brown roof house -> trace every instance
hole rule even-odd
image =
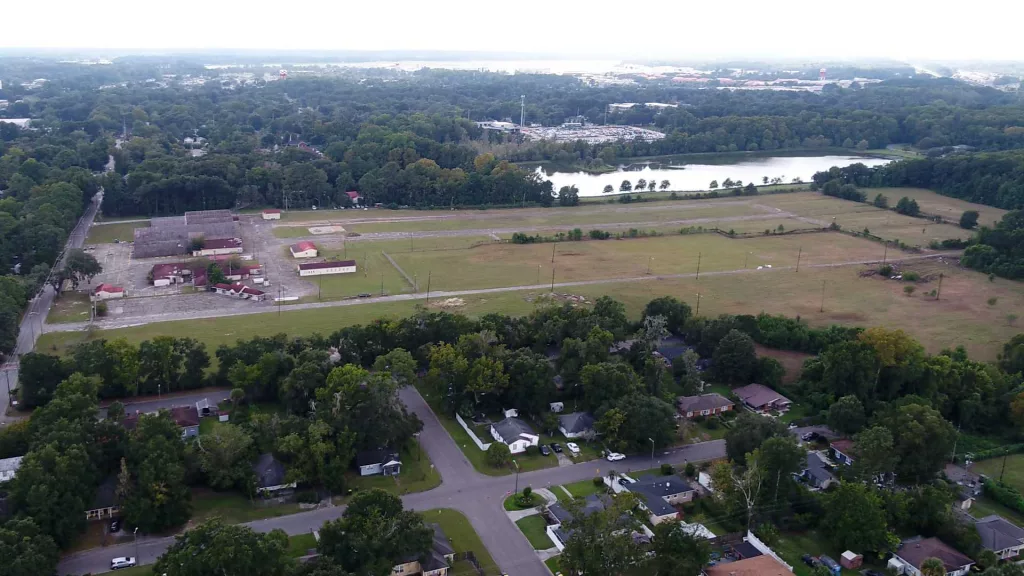
[[[974,563],[970,558],[949,546],[937,538],[927,538],[915,537],[903,541],[895,552],[893,557],[889,562],[889,567],[895,569],[898,573],[902,571],[912,576],[921,576],[920,566],[927,558],[937,558],[943,562],[947,576],[963,576],[967,574]]]
[[[732,562],[722,563],[706,567],[703,573],[707,576],[795,576],[792,571],[770,555],[760,555]]]
[[[677,406],[680,414],[687,418],[712,415],[732,410],[734,405],[732,401],[717,393],[709,393],[695,396],[681,396],[677,398]]]
[[[771,411],[784,412],[788,411],[792,403],[789,399],[768,387],[760,384],[755,383],[733,389],[733,393],[737,395],[746,407],[756,412],[767,412]]]
[[[198,436],[199,430],[199,420],[200,418],[198,408],[194,405],[187,406],[179,406],[171,408],[169,412],[171,418],[182,430],[182,440]],[[135,429],[142,414],[135,412],[136,413],[126,415],[120,424],[130,431]]]

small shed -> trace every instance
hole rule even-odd
[[[843,568],[851,570],[856,570],[860,568],[863,562],[863,556],[848,550],[843,552],[840,559],[840,563]]]

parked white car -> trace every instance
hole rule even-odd
[[[608,461],[617,461],[625,459],[626,456],[624,454],[613,452],[609,452],[606,457]]]
[[[111,559],[111,570],[115,570],[125,568],[134,567],[136,564],[136,559],[133,557],[119,557]]]
[[[566,445],[567,449],[574,455],[578,455],[580,452],[580,450],[577,444],[572,442],[567,442]]]

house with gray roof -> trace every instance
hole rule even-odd
[[[537,446],[539,442],[539,437],[526,422],[516,417],[508,417],[499,422],[491,424],[490,432],[494,440],[506,444],[513,454],[525,452],[527,446]]]
[[[455,560],[455,551],[450,541],[438,524],[426,524],[434,531],[430,549],[424,553],[410,555],[400,559],[399,563],[393,567],[392,574],[419,574],[423,576],[447,576],[451,567]]]
[[[800,475],[800,479],[804,482],[813,490],[823,490],[827,488],[837,481],[827,460],[818,451],[811,451],[807,453],[805,466]]]
[[[751,410],[757,412],[768,412],[772,411],[785,412],[790,408],[792,401],[777,392],[766,386],[755,383],[733,389],[733,393],[737,395],[746,407]]]
[[[686,418],[693,418],[699,416],[707,416],[722,413],[733,409],[734,403],[727,398],[717,393],[710,393],[693,396],[681,396],[677,398],[677,405],[679,413]]]
[[[286,467],[270,453],[264,453],[257,458],[252,467],[255,478],[255,482],[257,493],[266,496],[277,495],[295,488],[298,483],[286,481]]]
[[[563,525],[571,521],[574,516],[561,503],[551,504],[547,509],[548,521],[552,522],[546,527],[547,534],[559,551],[563,550],[573,531],[564,529]],[[604,494],[591,494],[583,499],[582,506],[580,512],[585,517],[609,507],[612,503],[611,498]],[[625,516],[622,520],[623,525],[629,525],[630,519]]]
[[[993,551],[1001,560],[1018,558],[1024,546],[1024,530],[999,515],[991,515],[977,520],[975,525],[981,541],[982,548]]]
[[[639,479],[635,482],[626,484],[625,488],[629,491],[637,494],[641,500],[641,505],[650,513],[650,520],[652,524],[657,524],[677,517],[677,511],[674,506],[680,504],[691,501],[695,494],[695,490],[678,476],[674,475],[666,476],[648,476]]]
[[[559,416],[559,429],[566,438],[572,439],[580,437],[593,431],[595,420],[593,416],[587,412],[574,412]]]

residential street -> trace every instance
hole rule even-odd
[[[551,576],[525,537],[506,515],[502,507],[504,496],[515,488],[515,476],[490,477],[476,472],[415,388],[407,387],[401,391],[402,401],[425,422],[419,441],[442,477],[442,485],[432,490],[402,497],[406,507],[420,511],[438,508],[453,508],[465,514],[500,568],[511,576]],[[680,464],[725,457],[725,443],[721,439],[682,447],[655,455],[654,463],[649,456],[636,456],[614,463],[596,460],[565,467],[556,467],[520,474],[519,485],[539,488],[589,479],[603,474],[612,469],[620,471],[647,469],[662,463]],[[59,574],[74,574],[97,573],[109,570],[110,559],[119,556],[137,556],[140,564],[152,563],[174,542],[173,537],[151,538],[139,538],[138,547],[131,543],[91,550],[67,557],[59,564]],[[291,535],[311,532],[325,522],[341,516],[345,507],[332,507],[248,523],[254,530],[267,531],[280,528]]]

